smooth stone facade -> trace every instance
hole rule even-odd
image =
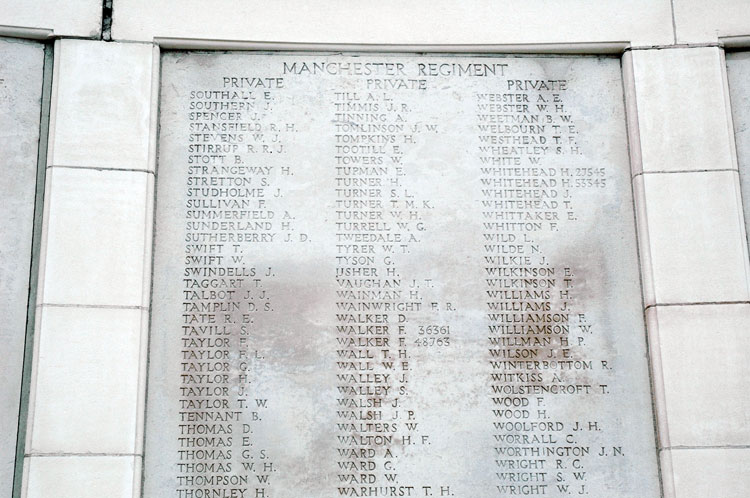
[[[542,9],[539,3],[522,0],[495,2],[484,0],[464,0],[459,7],[450,0],[413,0],[406,4],[397,0],[385,0],[375,3],[355,3],[339,0],[328,0],[311,3],[306,0],[248,1],[217,0],[209,6],[198,0],[164,0],[157,2],[142,0],[117,0],[111,37],[116,40],[152,41],[156,39],[181,39],[189,44],[222,40],[307,43],[364,44],[509,45],[517,47],[530,44],[593,43],[609,44],[627,40],[638,46],[672,43],[673,39],[670,0],[585,0],[545,2]]]
[[[604,57],[551,57],[286,55],[169,53],[163,56],[144,478],[146,497],[186,496],[209,489],[225,496],[365,496],[374,487],[408,495],[495,496],[498,492],[522,495],[660,496],[619,59]]]
[[[10,496],[13,480],[18,422],[29,290],[37,167],[44,57],[43,44],[0,38],[0,150],[2,154],[0,161],[0,196],[3,206],[3,215],[0,219],[0,291],[0,314],[3,318],[3,324],[0,328],[0,422],[0,496]]]
[[[17,2],[13,0],[0,0],[0,33],[36,38],[48,37],[52,35],[59,36],[82,37],[97,37],[101,35],[102,19],[102,2],[98,0],[69,0],[65,2],[60,2],[45,0],[32,0],[21,2]]]
[[[45,205],[40,242],[34,360],[31,366],[23,476],[20,497],[39,498],[53,493],[58,498],[128,497],[140,495],[147,335],[148,329],[153,191],[153,153],[155,142],[158,61],[151,46],[142,44],[115,44],[98,41],[63,39],[55,41],[45,188]],[[125,102],[151,102],[151,105],[128,106]],[[92,117],[93,109],[105,110]],[[80,150],[88,151],[83,159]]]

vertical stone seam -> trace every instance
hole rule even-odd
[[[664,498],[677,498],[674,479],[674,468],[672,458],[672,450],[659,450],[658,458],[664,474],[667,477],[662,481],[663,487],[663,494]]]
[[[664,448],[671,446],[671,440],[669,430],[669,417],[664,378],[663,357],[661,349],[660,337],[659,308],[653,308],[647,314],[647,326],[649,330],[649,343],[650,361],[652,368],[653,379],[654,399],[656,411],[657,422],[656,426],[658,430],[657,447],[660,451]]]
[[[103,0],[102,11],[101,40],[106,41],[112,41],[111,34],[111,30],[113,18],[113,0]]]
[[[137,472],[134,474],[133,491],[134,498],[140,498],[143,494],[145,474],[144,467],[146,447],[145,440],[147,422],[148,394],[148,377],[150,358],[148,352],[150,344],[151,328],[154,264],[154,246],[156,227],[156,192],[158,187],[156,181],[156,173],[158,153],[158,147],[161,81],[161,54],[159,45],[154,44],[152,54],[152,68],[148,168],[154,171],[150,192],[145,202],[150,203],[151,217],[146,227],[147,235],[145,256],[149,259],[144,265],[144,300],[143,304],[146,311],[143,318],[142,350],[141,361],[139,368],[139,395],[143,401],[138,403],[139,415],[139,426],[141,430],[137,433],[141,456],[136,459]]]
[[[739,172],[733,172],[732,175],[735,181],[733,183],[735,193],[736,205],[736,214],[740,232],[740,243],[743,256],[742,258],[742,262],[745,278],[746,296],[750,299],[750,257],[748,253],[748,243],[746,227],[746,221],[744,218],[744,209],[741,189]]]
[[[39,346],[43,338],[40,333],[44,312],[42,311],[35,316],[34,331],[34,339],[32,346],[31,370],[28,383],[29,387],[27,402],[26,426],[24,439],[25,451],[29,452],[32,448],[38,366]],[[42,210],[42,225],[39,242],[36,305],[43,303],[45,290],[47,249],[49,221],[53,188],[52,172],[46,171],[44,198]],[[46,157],[46,163],[49,164],[54,153],[57,105],[61,54],[62,50],[62,42],[59,38],[54,44],[54,48],[50,99],[47,152]],[[24,480],[28,471],[26,463],[24,463]]]
[[[143,459],[142,455],[134,455],[132,465],[133,465],[131,485],[132,498],[141,498],[142,492],[142,486],[141,488],[143,473]]]
[[[143,176],[144,186],[142,219],[144,224],[141,236],[141,262],[142,266],[141,273],[140,296],[140,311],[138,337],[138,360],[136,374],[136,397],[134,401],[133,413],[135,424],[134,439],[132,443],[133,452],[137,454],[142,451],[143,434],[142,433],[143,421],[144,391],[143,393],[145,361],[148,347],[148,321],[146,317],[148,313],[148,293],[151,258],[150,257],[153,229],[153,187],[154,179],[152,175]]]
[[[737,181],[735,186],[738,203],[738,213],[741,234],[745,235],[742,238],[746,282],[748,287],[748,296],[750,296],[750,237],[747,230],[747,221],[744,216],[744,207],[746,202],[750,202],[750,199],[743,199],[741,185],[742,179],[739,173],[739,165],[733,119],[731,98],[728,79],[728,68],[726,60],[726,49],[719,47],[719,69],[722,81],[722,87],[729,139],[730,152],[729,151],[733,166],[737,171]]]
[[[54,161],[56,130],[56,118],[58,102],[58,90],[60,83],[60,62],[62,57],[63,39],[57,39],[54,44],[54,55],[52,77],[52,85],[50,97],[50,106],[48,132],[48,141],[46,157],[46,165],[47,169]],[[42,231],[39,258],[40,261],[38,279],[37,305],[44,303],[45,297],[46,265],[48,230],[51,196],[54,172],[48,169],[46,174],[47,180],[45,186],[45,201],[43,209]]]
[[[34,354],[34,333],[37,314],[41,314],[41,310],[37,310],[36,303],[38,290],[38,276],[40,264],[40,250],[43,218],[47,151],[49,135],[50,111],[50,103],[52,88],[52,75],[54,64],[54,54],[51,43],[45,43],[43,51],[42,85],[40,99],[40,113],[35,193],[33,217],[29,280],[28,283],[27,310],[20,395],[18,400],[19,404],[15,460],[11,497],[16,498],[21,496],[26,448],[26,432],[28,423],[29,395]]]
[[[676,46],[678,42],[677,39],[677,35],[676,20],[675,11],[674,0],[670,0],[671,19],[672,23],[673,37],[674,43]]]
[[[644,307],[642,312],[644,317],[646,351],[651,391],[653,431],[654,444],[656,449],[657,468],[662,496],[667,497],[671,496],[670,491],[673,487],[673,473],[671,461],[665,461],[661,458],[660,451],[663,439],[669,440],[668,421],[668,413],[664,380],[663,362],[659,332],[658,309],[654,308],[649,312],[648,307]],[[644,206],[640,215],[641,221],[636,223],[637,228],[636,233],[639,260],[643,251],[650,253],[650,248],[648,240],[646,217]],[[644,281],[643,274],[651,269],[649,260],[648,270],[642,267],[641,278],[642,286]],[[639,191],[642,197],[641,202],[645,205],[645,187]],[[643,246],[639,243],[642,236],[646,235]],[[640,216],[636,214],[636,220]],[[644,233],[640,233],[642,228]]]
[[[640,180],[642,189],[637,188],[637,178],[643,170],[643,156],[640,138],[639,110],[637,100],[637,93],[635,73],[635,62],[633,52],[627,52],[623,57],[623,78],[626,109],[626,119],[629,155],[631,164],[631,187],[633,198],[639,261],[641,266],[640,271],[641,281],[645,308],[649,305],[651,300],[656,301],[656,293],[652,270],[652,256],[651,256],[645,193],[645,182],[643,178]]]
[[[723,47],[717,47],[719,52],[719,72],[721,79],[724,106],[727,122],[727,131],[730,150],[730,158],[734,169],[739,171],[738,161],[735,138],[735,134],[733,120],[731,100],[729,88],[725,50]]]
[[[663,394],[663,376],[661,372],[660,349],[657,341],[652,345],[652,336],[658,336],[658,331],[654,330],[648,317],[646,302],[650,293],[655,298],[652,275],[646,273],[651,271],[651,258],[645,208],[645,188],[637,189],[635,184],[638,172],[642,172],[642,156],[635,76],[635,64],[632,51],[628,51],[621,57],[623,88],[623,97],[625,106],[628,147],[631,169],[631,179],[630,183],[633,206],[633,216],[635,225],[636,247],[638,261],[640,265],[639,274],[642,293],[643,319],[647,361],[649,372],[654,445],[656,452],[656,463],[661,495],[665,495],[668,486],[665,482],[665,474],[671,472],[671,468],[664,468],[659,450],[660,442],[660,404],[659,393]],[[666,478],[671,480],[671,474]]]
[[[143,263],[141,280],[141,307],[143,311],[140,323],[139,354],[137,387],[137,397],[135,409],[136,430],[134,444],[135,453],[142,454],[144,445],[145,435],[144,427],[145,415],[146,380],[147,370],[150,304],[150,298],[154,226],[155,177],[151,175],[146,178],[146,193],[144,201]],[[149,125],[147,130],[148,136],[147,169],[153,172],[155,143],[156,123],[155,115],[158,102],[158,76],[158,66],[154,58],[159,56],[157,50],[151,50],[150,71]]]

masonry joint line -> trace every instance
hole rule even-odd
[[[674,303],[657,303],[648,305],[644,307],[644,310],[647,310],[651,308],[664,307],[687,306],[695,306],[718,305],[745,305],[750,304],[750,301],[715,301],[711,302],[708,301],[704,302],[696,302]]]

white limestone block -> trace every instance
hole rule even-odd
[[[750,445],[750,398],[747,394],[747,378],[750,373],[747,360],[750,356],[750,346],[746,339],[747,325],[750,321],[750,304],[727,304],[723,305],[659,306],[647,309],[651,335],[651,353],[659,357],[652,363],[661,367],[660,375],[655,376],[655,381],[661,381],[663,416],[660,438],[662,447],[738,445]]]
[[[741,36],[750,34],[750,3],[744,0],[674,0],[674,13],[676,29],[676,43],[705,43],[716,42],[723,37]]]
[[[745,498],[750,495],[750,474],[747,470],[750,465],[750,448],[696,448],[671,450],[668,457],[674,470],[674,488],[672,493],[665,492],[665,498]]]
[[[48,30],[56,36],[100,37],[102,20],[102,0],[67,0],[63,2],[51,0],[26,0],[22,1],[6,0],[0,0],[0,11],[2,15],[0,22],[0,32],[6,27],[32,28],[42,30]]]
[[[152,194],[153,177],[149,173],[122,171],[100,171],[88,169],[55,167],[48,170],[45,209],[45,232],[43,236],[38,303],[59,304],[138,306],[147,305],[148,272],[150,257],[150,237],[147,232],[151,230]]]
[[[634,180],[634,186],[638,220],[640,226],[639,237],[644,285],[645,304],[747,301],[750,297],[748,286],[748,258],[744,229],[740,215],[741,205],[737,173],[732,171],[638,175]]]
[[[746,52],[727,53],[727,72],[731,102],[737,153],[740,175],[740,184],[742,193],[746,231],[750,220],[750,85],[746,82],[750,81],[750,53]]]
[[[638,132],[631,123],[631,137],[638,134],[638,140],[630,140],[640,161],[634,161],[633,173],[665,171],[686,171],[724,169],[736,169],[730,110],[724,73],[724,63],[721,51],[715,47],[632,51],[624,58],[628,102],[631,116],[637,116]]]
[[[50,456],[46,457],[27,457],[28,466],[22,498],[133,498],[139,496],[140,482],[140,458],[131,456]]]
[[[49,165],[82,166],[99,168],[148,169],[152,122],[151,111],[156,112],[156,106],[152,106],[153,46],[146,44],[125,44],[83,40],[59,40],[55,47],[55,72],[50,130],[50,149],[48,159]]]
[[[147,318],[142,310],[109,308],[45,307],[38,312],[37,319],[36,350],[26,451],[31,454],[70,453],[132,453],[140,451],[140,439],[137,435],[139,415],[143,409],[139,386],[139,372],[144,368],[141,351],[146,339]]]

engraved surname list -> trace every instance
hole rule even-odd
[[[212,53],[174,53],[163,56],[145,476],[146,497],[207,498],[605,496],[659,496],[620,78],[619,61],[610,58]]]

